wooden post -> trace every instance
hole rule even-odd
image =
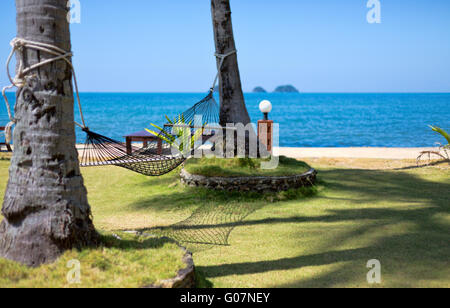
[[[267,148],[267,151],[271,153],[272,153],[273,143],[273,121],[271,120],[259,120],[258,123],[258,138],[262,144],[263,143]]]
[[[132,138],[130,137],[126,137],[126,146],[127,154],[130,155],[132,154]]]
[[[158,155],[162,155],[162,140],[158,138],[157,153]]]

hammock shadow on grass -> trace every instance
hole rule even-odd
[[[240,225],[245,218],[257,210],[262,207],[261,203],[249,203],[245,204],[233,202],[223,205],[212,204],[210,203],[201,206],[196,210],[186,219],[170,226],[166,227],[160,227],[144,230],[138,230],[142,233],[160,237],[168,237],[182,244],[189,244],[190,248],[206,248],[210,246],[225,246],[229,245],[228,239],[234,228]]]
[[[267,204],[273,202],[310,197],[317,193],[316,187],[309,187],[305,188],[295,189],[285,192],[260,194],[252,193],[230,193],[215,191],[210,191],[201,188],[195,189],[189,189],[185,200],[194,201],[189,199],[195,194],[197,203],[204,203],[204,200],[215,200],[204,204],[197,208],[188,218],[173,225],[148,229],[142,229],[137,231],[147,235],[170,238],[184,245],[189,244],[189,249],[197,251],[214,246],[228,246],[230,233],[237,227],[245,225],[244,220],[250,215]],[[185,199],[177,195],[176,200]]]

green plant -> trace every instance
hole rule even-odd
[[[447,141],[447,145],[446,145],[447,147],[450,146],[450,135],[443,129],[439,127],[433,126],[429,126],[432,130],[438,133],[444,137]]]
[[[194,131],[193,135],[191,131],[192,121],[186,123],[185,119],[183,114],[179,116],[178,115],[178,119],[171,120],[167,115],[165,116],[167,120],[169,125],[172,126],[172,132],[170,133],[165,130],[157,125],[152,123],[150,123],[151,126],[157,129],[157,132],[146,128],[146,131],[168,143],[172,147],[176,148],[179,152],[184,153],[194,148],[195,143],[203,134],[206,123],[200,128]]]
[[[242,167],[246,167],[250,169],[255,169],[257,168],[255,162],[250,158],[240,158],[238,159],[239,163],[239,166]]]
[[[449,161],[450,163],[450,156],[448,151],[450,150],[450,135],[443,129],[439,127],[430,125],[429,127],[434,131],[436,132],[446,139],[447,143],[447,144],[436,143],[440,146],[439,147],[438,150],[434,151],[425,151],[421,152],[417,159],[417,164],[419,165],[421,161],[422,161],[424,157],[428,157],[428,164],[430,164],[432,160],[432,158],[437,156],[439,160],[440,159],[444,161]]]

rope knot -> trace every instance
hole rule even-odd
[[[17,75],[18,76],[15,76],[13,80],[13,84],[18,88],[22,88],[26,85],[26,81],[25,78],[21,77]]]
[[[83,125],[74,122],[81,127],[85,127],[84,118],[82,111],[75,71],[71,61],[73,54],[71,51],[67,51],[56,46],[44,43],[31,41],[21,38],[14,38],[10,43],[12,49],[8,57],[6,68],[7,74],[11,84],[3,89],[2,92],[7,108],[9,117],[12,122],[16,122],[12,114],[6,94],[6,90],[13,88],[14,86],[18,88],[23,88],[31,78],[36,78],[36,74],[32,74],[33,70],[56,61],[62,60],[65,61],[72,71],[76,95],[81,117]],[[16,76],[12,77],[9,71],[9,65],[13,57],[16,52],[23,53],[25,48],[37,50],[48,54],[54,56],[54,57],[39,62],[28,67],[24,67],[23,56],[18,57],[17,71]]]
[[[224,54],[215,53],[215,57],[222,59],[224,59],[231,55],[238,52],[236,51],[238,50],[233,50],[229,52]]]
[[[25,41],[22,39],[18,38],[14,38],[10,43],[11,47],[15,50],[22,50],[25,44]]]
[[[219,59],[220,59],[220,63],[218,65],[218,71],[212,86],[211,89],[212,93],[219,78],[220,72],[224,62],[227,57],[235,53],[237,53],[237,50],[233,50],[225,54],[223,54],[215,53],[215,57]]]

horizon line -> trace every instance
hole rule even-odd
[[[315,92],[316,91],[307,92],[309,91],[291,92],[260,92],[244,91],[243,94],[296,94],[450,94],[450,90],[448,91],[389,91],[369,91],[365,92],[339,91],[321,91]],[[79,93],[96,94],[203,94],[209,91],[151,91],[88,91],[79,91]],[[7,90],[6,93],[13,93],[18,92],[13,90]]]

